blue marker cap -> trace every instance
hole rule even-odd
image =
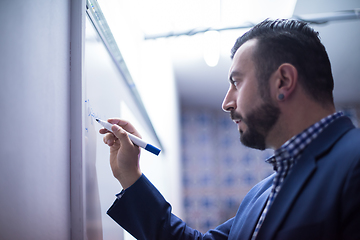
[[[147,144],[145,148],[145,150],[146,150],[156,155],[160,155],[159,154],[161,150],[157,148],[156,147],[151,145],[152,144]]]

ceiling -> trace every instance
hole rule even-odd
[[[228,71],[231,65],[230,50],[238,37],[245,33],[250,28],[244,28],[233,30],[223,30],[218,37],[207,38],[205,33],[193,34],[194,32],[210,28],[221,29],[256,24],[267,18],[273,19],[314,14],[332,13],[337,11],[360,9],[360,4],[360,0],[241,0],[138,0],[134,1],[118,0],[99,0],[104,8],[110,26],[117,42],[122,46],[122,54],[129,59],[139,54],[140,49],[130,48],[126,41],[134,41],[139,34],[140,41],[155,35],[165,36],[178,33],[191,32],[192,34],[173,37],[163,38],[160,41],[172,59],[175,77],[182,106],[197,106],[221,110],[221,105],[228,87]],[[357,19],[333,21],[321,25],[310,24],[314,29],[319,31],[321,39],[327,50],[332,66],[335,83],[334,97],[337,105],[360,105],[360,18],[358,10]],[[204,58],[209,49],[218,52],[219,59],[217,65],[213,67],[207,65]],[[208,47],[211,42],[214,47]],[[136,71],[129,71],[135,75]],[[124,38],[125,33],[128,37]]]
[[[221,27],[237,26],[247,22],[257,23],[266,18],[281,18],[307,14],[315,14],[360,8],[360,0],[305,0],[291,1],[285,0],[269,1],[263,0],[249,1],[207,1],[207,3],[215,3],[207,8],[198,4],[205,1],[185,1],[189,5],[177,5],[167,12],[164,16],[157,14],[157,18],[164,19],[167,24],[160,25],[149,21],[143,23],[144,33],[148,35],[165,34],[172,32],[182,32],[206,26],[214,26],[221,22]],[[219,47],[220,51],[219,63],[214,67],[209,67],[204,60],[204,34],[197,34],[189,36],[172,37],[168,39],[172,47],[173,65],[182,106],[197,106],[209,108],[220,108],[228,87],[227,75],[231,64],[230,55],[230,50],[237,37],[241,36],[247,29],[221,31]],[[338,105],[345,105],[360,104],[360,18],[352,20],[335,21],[321,25],[310,25],[318,31],[330,57],[335,81],[334,99]],[[214,22],[208,21],[202,21],[195,16],[205,16],[205,18],[219,20]],[[191,16],[192,21],[185,21]]]

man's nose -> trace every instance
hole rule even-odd
[[[230,88],[227,92],[222,104],[222,109],[227,112],[231,112],[229,111],[236,109],[236,101]]]

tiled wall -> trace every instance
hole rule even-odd
[[[239,140],[239,133],[236,126],[225,112],[207,109],[182,108],[182,156],[183,190],[183,198],[185,221],[189,226],[204,232],[217,226],[235,215],[239,205],[246,194],[255,184],[272,173],[272,167],[263,161],[273,153],[273,150],[260,151],[244,147]],[[344,111],[353,121],[358,126],[359,109],[348,109]]]

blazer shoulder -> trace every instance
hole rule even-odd
[[[347,155],[349,154],[354,155],[359,155],[360,153],[360,129],[356,128],[352,128],[354,129],[351,129],[342,136],[335,145],[334,148],[337,149],[342,149],[342,152]]]
[[[261,195],[268,189],[272,186],[273,180],[275,176],[275,173],[273,173],[258,183],[248,192],[243,201],[244,202],[249,201],[253,199],[256,199]]]

